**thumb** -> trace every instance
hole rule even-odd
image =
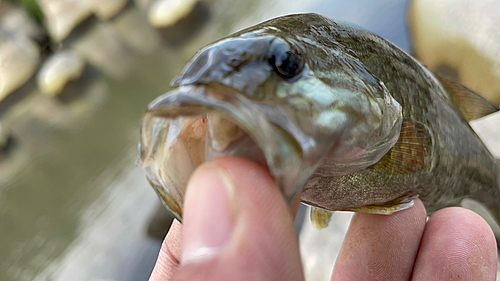
[[[251,161],[236,157],[223,157],[202,165],[194,174],[189,182],[185,200],[181,264],[174,276],[174,280],[304,280],[299,254],[298,243],[293,226],[293,216],[280,191],[266,170]]]

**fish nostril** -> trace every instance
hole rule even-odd
[[[228,65],[234,67],[236,67],[240,65],[241,63],[242,62],[238,59],[236,58],[232,58],[228,61]]]

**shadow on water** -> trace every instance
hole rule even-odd
[[[131,69],[122,78],[95,73],[93,68],[87,68],[87,78],[68,85],[67,94],[55,99],[41,94],[31,81],[0,104],[1,123],[12,130],[16,143],[7,157],[0,159],[0,280],[147,280],[161,243],[146,236],[147,223],[157,207],[157,199],[141,171],[134,166],[140,119],[147,103],[167,90],[172,79],[199,48],[234,31],[269,18],[287,13],[312,11],[352,22],[384,36],[408,51],[409,46],[404,19],[405,1],[384,0],[380,1],[356,0],[344,5],[344,1],[272,1],[245,1],[211,0],[204,2],[199,15],[209,18],[191,37],[181,38],[183,42],[174,46],[165,45],[148,55],[135,57]],[[172,32],[168,37],[163,29],[165,41],[172,42]],[[344,224],[339,226],[341,232],[348,225]]]

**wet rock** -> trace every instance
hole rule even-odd
[[[443,73],[456,79],[493,102],[500,106],[500,35],[498,27],[500,26],[500,1],[478,0],[414,0],[410,3],[408,12],[410,28],[413,40],[413,45],[415,56],[432,70]]]

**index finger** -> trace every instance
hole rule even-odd
[[[182,226],[180,222],[175,219],[170,228],[169,231],[164,240],[158,256],[158,258],[151,275],[149,281],[161,281],[170,280],[175,271],[179,267],[181,255],[182,235]]]
[[[354,215],[334,268],[332,280],[409,280],[411,276],[413,265],[418,252],[420,241],[424,231],[427,216],[425,208],[420,200],[416,198],[414,207],[389,215],[381,215],[358,213]]]

